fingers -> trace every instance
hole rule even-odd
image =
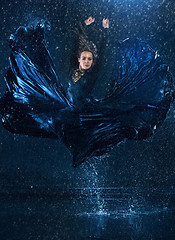
[[[109,24],[109,19],[105,19],[104,17],[103,21],[105,24]]]
[[[103,18],[102,23],[103,27],[105,28],[109,28],[109,19],[107,19]]]
[[[95,18],[89,17],[89,21],[92,22],[96,21],[95,20]]]
[[[85,24],[88,25],[89,25],[95,21],[95,18],[89,17],[89,18],[85,20]]]
[[[109,19],[103,18],[102,23],[103,27],[105,28],[109,28]],[[95,20],[95,18],[93,18],[90,16],[89,18],[85,20],[85,24],[88,25],[92,24]]]

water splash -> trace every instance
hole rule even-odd
[[[89,197],[88,197],[93,206],[90,212],[92,212],[96,214],[97,215],[102,215],[107,214],[106,211],[104,204],[104,200],[102,196],[101,198],[103,188],[100,187],[101,181],[99,180],[98,165],[95,163],[107,157],[105,156],[107,155],[100,157],[94,157],[89,164],[91,165],[89,166],[84,166],[87,181],[88,185],[86,188],[83,188],[84,195],[87,190],[88,190]]]

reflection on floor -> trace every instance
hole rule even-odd
[[[175,192],[173,187],[164,189],[144,188],[82,188],[66,189],[35,187],[35,186],[18,189],[11,187],[1,188],[1,200],[0,225],[1,229],[0,236],[0,240],[33,240],[72,239],[106,239],[110,240],[131,239],[143,239],[147,240],[152,239],[175,239],[175,229],[174,225],[175,217],[175,209],[174,200]]]

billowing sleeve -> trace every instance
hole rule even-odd
[[[7,87],[6,93],[4,95],[1,99],[0,104],[1,108],[2,122],[5,128],[14,133],[20,133],[34,136],[53,137],[57,137],[55,130],[53,118],[54,112],[63,112],[66,108],[72,108],[60,83],[58,75],[57,75],[50,55],[46,45],[44,33],[47,26],[46,23],[41,21],[35,25],[18,28],[15,34],[11,36],[10,41],[11,52],[10,59],[10,67],[6,74],[5,79]]]
[[[168,67],[163,61],[157,52],[152,49],[147,43],[140,39],[127,39],[120,42],[117,54],[115,72],[115,83],[112,90],[105,98],[98,100],[87,107],[84,112],[81,112],[80,119],[81,122],[78,135],[77,145],[76,140],[72,141],[74,166],[77,166],[87,159],[93,156],[100,156],[112,149],[114,145],[119,143],[125,139],[139,140],[146,139],[154,134],[162,124],[166,117],[166,115],[174,98],[174,88],[173,79]]]

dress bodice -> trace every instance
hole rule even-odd
[[[70,101],[77,107],[79,107],[84,103],[89,102],[92,97],[91,95],[93,88],[95,82],[96,76],[95,72],[93,72],[93,69],[85,72],[84,74],[77,69],[71,69],[69,74],[68,85],[67,93]],[[79,74],[79,77],[75,79],[75,75],[76,73]]]

